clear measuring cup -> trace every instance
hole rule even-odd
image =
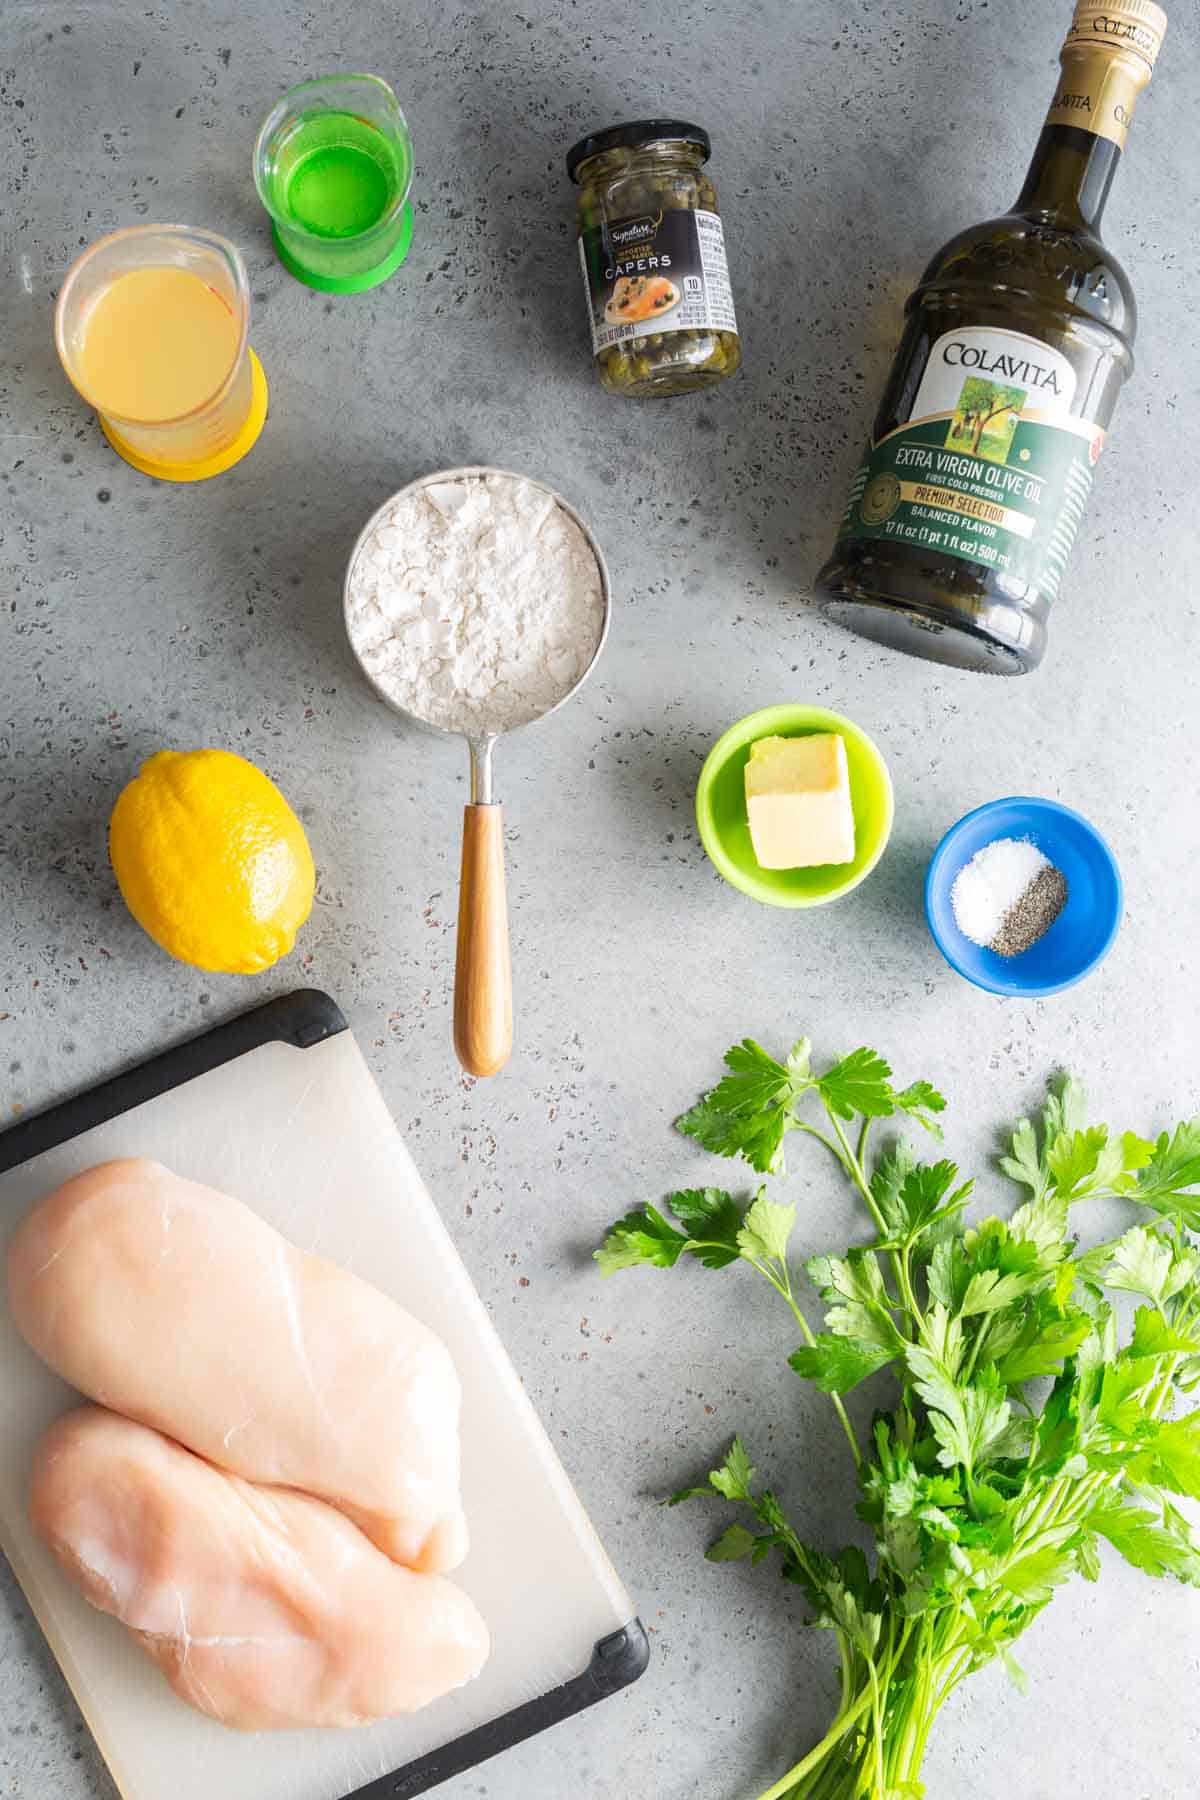
[[[380,77],[347,73],[302,83],[287,91],[269,113],[260,130],[254,150],[254,179],[261,202],[272,219],[275,248],[282,263],[297,279],[323,292],[346,293],[366,290],[387,279],[402,264],[411,243],[413,221],[410,200],[414,155],[408,125],[393,91]]]
[[[82,397],[96,409],[103,431],[119,454],[135,468],[163,479],[185,481],[205,478],[233,465],[252,447],[266,418],[267,398],[265,376],[248,341],[250,295],[245,265],[236,247],[215,233],[179,225],[146,225],[123,229],[101,239],[84,251],[67,274],[55,311],[55,344],[66,374]],[[88,330],[115,284],[131,272],[181,270],[197,277],[231,314],[228,366],[214,374],[211,390],[181,413],[173,415],[151,402],[141,409],[142,416],[129,416],[106,407],[96,371],[88,377]],[[166,293],[162,305],[168,309],[172,299]]]
[[[464,810],[454,998],[454,1045],[460,1064],[469,1073],[482,1078],[497,1074],[507,1061],[512,1049],[513,1011],[502,809],[494,794],[492,759],[499,736],[549,717],[574,696],[593,672],[607,641],[612,611],[611,583],[605,558],[589,526],[566,500],[546,484],[489,465],[449,469],[422,477],[386,500],[366,524],[351,554],[344,585],[344,609],[351,648],[376,695],[404,720],[440,735],[466,736],[471,758],[470,801]],[[362,662],[351,625],[351,590],[357,561],[367,541],[401,496],[423,488],[496,476],[539,488],[580,528],[596,560],[603,608],[600,626],[590,660],[577,680],[540,714],[521,725],[489,728],[486,718],[470,732],[439,725],[400,705]]]

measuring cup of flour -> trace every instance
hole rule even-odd
[[[593,534],[569,504],[541,482],[495,468],[474,465],[422,477],[391,498],[369,519],[352,552],[343,594],[349,641],[370,684],[384,702],[411,722],[467,738],[471,755],[471,791],[464,817],[454,1009],[454,1044],[461,1066],[476,1077],[496,1074],[508,1060],[512,1044],[512,995],[501,809],[493,794],[492,752],[498,737],[545,717],[574,695],[595,666],[607,636],[611,609],[609,573]]]

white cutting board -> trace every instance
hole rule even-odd
[[[112,1157],[142,1154],[245,1200],[292,1242],[356,1270],[436,1330],[450,1348],[463,1382],[463,1489],[473,1548],[457,1579],[474,1599],[492,1632],[492,1656],[476,1681],[411,1718],[351,1731],[235,1733],[203,1717],[178,1700],[118,1623],[88,1607],[28,1528],[24,1500],[31,1449],[46,1425],[79,1397],[39,1362],[15,1331],[0,1292],[0,1539],[125,1800],[336,1800],[577,1677],[590,1666],[595,1645],[633,1620],[633,1608],[541,1427],[348,1029],[309,1048],[266,1042],[0,1175],[0,1248],[30,1203],[69,1175]],[[388,1784],[380,1793],[421,1791],[420,1787]],[[247,1354],[253,1354],[253,1321],[248,1321]]]

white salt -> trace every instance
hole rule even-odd
[[[989,947],[999,934],[1006,915],[1019,901],[1042,870],[1049,866],[1048,858],[1028,839],[1002,838],[985,845],[960,871],[951,887],[951,901],[956,921],[963,934],[978,945]]]

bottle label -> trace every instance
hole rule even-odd
[[[598,355],[615,345],[654,334],[679,331],[737,331],[721,218],[711,211],[664,210],[634,218],[609,220],[580,234],[580,259],[590,311],[594,352]]]
[[[934,343],[908,419],[870,447],[854,479],[839,535],[841,541],[892,541],[978,563],[1053,600],[1077,533],[1103,443],[1103,430],[1071,413],[1078,378],[1066,356],[1035,338],[1000,328],[965,328],[944,334]]]

